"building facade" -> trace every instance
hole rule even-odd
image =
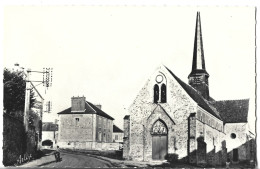
[[[85,97],[71,97],[71,107],[62,111],[58,113],[59,117],[59,130],[58,145],[62,148],[85,149],[101,150],[112,149],[116,149],[118,146],[118,144],[114,144],[112,140],[113,126],[113,122],[114,118],[108,115],[108,114],[101,110],[101,105],[95,105],[85,100]]]
[[[201,164],[220,165],[224,164],[229,157],[232,162],[255,159],[249,152],[254,148],[246,143],[253,139],[249,137],[249,133],[247,120],[249,99],[235,100],[217,101],[210,97],[208,80],[209,76],[205,66],[202,37],[200,16],[199,12],[197,13],[194,46],[192,70],[188,77],[189,84],[185,83],[180,79],[169,69],[163,65],[159,66],[149,78],[129,108],[129,115],[125,116],[124,121],[124,149],[123,155],[125,159],[129,159],[141,161],[160,160],[164,160],[167,154],[176,154],[180,160],[194,164]]]
[[[122,130],[118,127],[115,125],[113,125],[113,142],[116,142],[123,143],[123,140],[124,134],[123,130]]]
[[[54,124],[53,122],[43,122],[42,127],[42,142],[41,144],[43,148],[55,148],[57,147],[58,133],[58,124]]]

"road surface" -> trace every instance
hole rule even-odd
[[[77,154],[73,153],[69,153],[61,152],[61,154],[62,162],[57,162],[56,164],[54,155],[51,155],[45,156],[41,158],[22,165],[19,167],[48,167],[46,168],[55,167],[68,167],[72,168],[87,167],[95,168],[99,167],[103,168],[103,167],[107,168],[110,167],[114,167],[110,162],[92,157],[87,155]]]

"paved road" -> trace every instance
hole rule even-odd
[[[113,166],[110,162],[92,157],[86,155],[70,153],[66,153],[62,152],[61,154],[62,160],[63,161],[55,163],[55,159],[54,155],[45,156],[41,158],[30,162],[19,167],[48,167],[46,168],[55,167],[69,167],[73,168],[84,167],[90,167],[94,168],[99,167],[105,167],[105,168],[109,167],[113,167]]]

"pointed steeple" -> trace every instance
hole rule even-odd
[[[200,12],[197,12],[196,24],[195,31],[194,47],[193,54],[192,70],[188,77],[189,79],[189,84],[193,87],[206,99],[210,98],[209,97],[208,79],[209,75],[206,70],[204,56],[203,43],[202,38],[201,21],[200,16]]]
[[[203,45],[202,36],[201,25],[200,12],[197,12],[196,24],[195,31],[194,45],[193,56],[192,70],[191,74],[194,73],[198,72],[202,72],[208,74],[206,71],[205,65],[204,54]]]

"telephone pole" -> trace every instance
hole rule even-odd
[[[25,130],[27,133],[28,129],[28,124],[29,114],[30,98],[30,86],[29,71],[30,71],[28,68],[26,78],[26,84],[25,95],[25,99],[24,114],[24,122]]]
[[[42,121],[43,103],[43,98],[40,94],[36,88],[36,86],[31,82],[41,82],[39,83],[44,85],[43,86],[47,87],[45,88],[51,87],[52,83],[52,68],[44,68],[43,71],[32,71],[29,69],[26,71],[28,72],[23,74],[26,76],[26,83],[25,98],[24,115],[24,124],[25,130],[27,133],[29,126],[28,127],[29,122],[29,118],[30,102],[30,95],[31,89],[34,89],[38,94],[41,98],[42,100],[42,104],[41,119]],[[34,81],[30,80],[30,73],[32,72],[39,73],[43,73],[43,80],[39,81]]]

